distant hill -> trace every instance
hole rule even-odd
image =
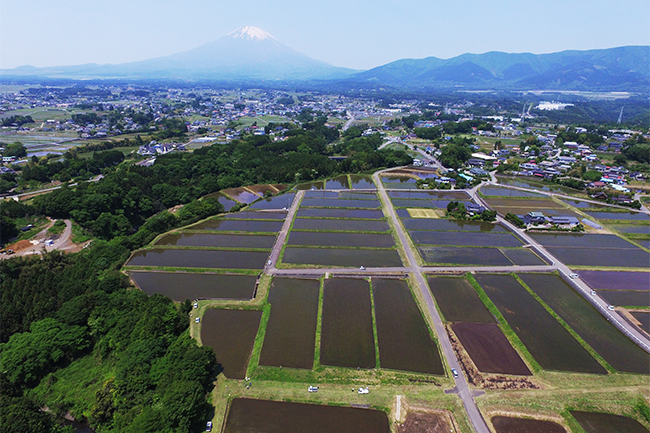
[[[313,59],[284,45],[272,36],[261,29],[249,26],[241,28],[217,40],[188,51],[143,61],[113,65],[88,64],[84,65],[37,68],[25,66],[9,70],[0,70],[0,76],[45,76],[53,78],[110,78],[203,80],[226,81],[246,81],[334,79],[348,76],[358,71],[336,67],[324,62]]]
[[[466,89],[471,90],[561,90],[650,92],[650,46],[629,46],[607,49],[580,51],[569,51],[547,54],[488,52],[483,54],[465,54],[449,59],[430,57],[422,59],[403,59],[362,72],[336,67],[309,57],[282,44],[263,30],[253,27],[243,27],[219,39],[188,51],[142,61],[115,65],[101,65],[93,64],[40,68],[24,66],[9,70],[0,70],[0,78],[21,77],[88,79],[95,78],[216,81],[257,83],[266,85],[283,82],[303,82],[321,89],[388,88],[413,91]]]
[[[497,52],[490,52],[482,54],[464,54],[447,60],[431,57],[420,59],[408,59],[400,60],[353,75],[342,82],[352,85],[379,85],[410,89],[447,89],[451,88],[512,90],[517,89],[572,90],[623,91],[650,91],[650,46],[626,46],[610,49],[579,51],[565,51],[556,53],[536,55],[528,53],[516,54]]]

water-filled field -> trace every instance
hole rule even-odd
[[[554,422],[550,421],[531,419],[518,418],[502,416],[494,416],[491,420],[494,427],[497,433],[566,433],[566,430],[560,425]]]
[[[371,208],[369,209],[379,208],[380,204],[378,200],[360,199],[327,198],[314,198],[304,197],[301,203],[301,207],[325,207],[348,208]]]
[[[285,208],[289,209],[295,197],[295,193],[287,193],[281,195],[263,199],[257,202],[253,203],[250,207],[252,209],[281,209]]]
[[[275,401],[270,401],[236,398],[231,402],[223,433],[307,433],[391,433],[387,415],[382,411],[358,408]]]
[[[503,198],[487,198],[485,201],[492,207],[500,207],[519,208],[523,207],[530,208],[540,208],[545,209],[562,208],[562,205],[550,199],[525,199]]]
[[[344,233],[338,232],[308,232],[292,231],[289,237],[288,245],[319,246],[363,247],[374,248],[392,248],[395,244],[391,234]]]
[[[340,191],[338,194],[338,198],[343,199],[351,199],[372,200],[377,200],[378,198],[376,192],[368,192],[346,191]]]
[[[530,371],[526,365],[496,324],[484,323],[453,323],[452,329],[478,369],[482,372],[486,373],[520,375],[531,375]]]
[[[444,369],[436,344],[431,337],[427,326],[412,296],[408,286],[403,280],[389,279],[372,279],[372,286],[377,326],[377,334],[381,367],[391,369],[443,375]]]
[[[606,220],[631,220],[635,221],[646,220],[650,220],[650,216],[646,214],[637,212],[587,212],[587,214],[597,219]]]
[[[641,324],[641,328],[650,334],[650,311],[633,311],[635,312],[631,312],[631,313],[635,319],[639,321]]]
[[[495,186],[484,186],[479,189],[481,193],[486,196],[511,197],[543,197],[543,195],[538,193],[523,191],[507,188]]]
[[[222,193],[230,197],[236,201],[242,203],[249,204],[256,200],[260,198],[261,196],[248,191],[242,187],[238,188],[234,188],[223,190]]]
[[[391,199],[393,207],[398,208],[423,208],[434,209],[438,208],[435,201],[430,200],[408,199]]]
[[[215,250],[164,249],[155,249],[136,251],[127,264],[131,266],[170,267],[189,268],[210,268],[233,269],[262,269],[266,261],[269,254],[268,252],[250,251]]]
[[[534,358],[544,369],[553,370],[603,374],[607,372],[554,317],[510,275],[477,274],[476,279],[488,296],[498,309],[513,330]]]
[[[250,275],[185,273],[181,272],[176,273],[154,272],[130,272],[129,275],[141,290],[150,295],[157,293],[170,298],[175,301],[183,301],[187,299],[252,299],[257,277]]]
[[[494,323],[495,321],[492,315],[483,304],[472,285],[464,278],[460,277],[429,277],[427,280],[431,291],[439,308],[443,315],[445,320],[449,322],[463,322]]]
[[[371,306],[370,289],[367,281],[360,279],[332,278],[325,281],[322,314],[321,348],[320,357],[320,364],[354,368],[374,368],[376,364],[374,338]]]
[[[357,220],[335,219],[299,218],[294,221],[293,228],[295,230],[311,230],[334,231],[376,232],[385,232],[389,230],[388,222],[381,220],[371,221]]]
[[[376,189],[376,187],[369,176],[350,175],[351,185],[352,189]]]
[[[272,235],[255,235],[213,234],[186,232],[165,235],[155,242],[155,245],[168,246],[214,247],[249,248],[269,249],[273,247],[276,237]]]
[[[315,280],[284,278],[274,278],[267,301],[271,304],[271,312],[267,327],[260,358],[260,365],[277,366],[309,369],[313,367],[320,281]]]
[[[634,343],[623,334],[588,302],[557,275],[541,274],[520,274],[521,279],[567,323],[598,353],[614,368],[619,371],[646,374],[650,373],[650,355]]]
[[[407,230],[426,230],[449,231],[489,232],[508,232],[505,228],[499,224],[496,224],[484,222],[466,221],[441,219],[419,218],[403,218],[402,221]]]
[[[372,219],[379,219],[384,217],[383,212],[379,209],[350,209],[328,208],[300,208],[297,212],[296,217],[333,218]]]
[[[509,233],[458,232],[442,231],[411,231],[410,234],[415,244],[422,245],[445,245],[468,246],[501,247],[519,247],[523,245],[516,237]]]
[[[248,220],[220,219],[211,219],[190,227],[194,230],[214,230],[221,231],[244,232],[260,232],[277,233],[282,227],[284,221],[270,221]]]
[[[215,193],[209,194],[205,196],[206,198],[215,197],[217,198],[218,202],[224,206],[224,211],[228,211],[237,204],[236,202],[227,197],[223,194],[220,192]]]
[[[420,190],[416,191],[388,191],[387,193],[390,198],[407,199],[416,199],[443,200],[466,201],[470,198],[468,194],[462,191],[423,191]]]
[[[208,309],[202,318],[201,335],[201,340],[204,346],[211,347],[215,352],[217,361],[223,370],[223,374],[229,379],[244,379],[262,315],[262,311],[212,309]]]
[[[512,264],[510,260],[496,248],[455,247],[435,247],[426,246],[417,248],[425,262],[435,264],[449,264],[489,266],[511,266]]]
[[[650,261],[650,254],[633,245],[633,249],[599,248],[592,248],[582,247],[578,248],[558,247],[545,247],[548,251],[561,261],[568,265],[579,266],[630,267],[647,268]]]
[[[594,208],[606,208],[609,207],[605,205],[601,205],[589,202],[579,200],[575,200],[563,199],[562,201],[565,203],[577,208],[583,209]]]
[[[566,233],[560,234],[536,233],[532,233],[530,236],[545,247],[561,246],[565,247],[582,248],[618,248],[637,249],[637,247],[625,240],[615,235],[591,234],[570,234]]]
[[[529,249],[518,248],[514,249],[508,249],[504,248],[499,250],[515,265],[524,266],[529,266],[546,265],[547,263],[535,253]]]
[[[619,290],[609,291],[611,290],[598,290],[598,294],[610,304],[618,306],[629,306],[650,307],[650,295],[647,291]]]
[[[348,181],[347,176],[340,176],[326,181],[326,189],[349,189]]]
[[[401,267],[402,263],[396,250],[373,250],[351,249],[323,248],[311,248],[287,247],[284,252],[283,263],[325,266],[348,267]]]
[[[586,433],[647,433],[650,431],[637,421],[631,418],[612,414],[593,412],[570,411],[571,415],[575,418]]]
[[[311,182],[299,184],[294,187],[298,190],[321,190],[325,188],[325,184],[321,181],[316,181],[318,182]]]
[[[637,224],[639,225],[631,224],[620,225],[611,225],[611,227],[623,233],[638,234],[650,234],[650,225],[643,225]]]
[[[258,211],[242,211],[240,212],[232,213],[221,216],[221,218],[227,219],[238,220],[248,220],[246,219],[255,220],[285,220],[287,213],[285,212],[276,212],[266,211],[262,212]]]
[[[395,187],[392,184],[394,183],[411,184],[415,184],[416,180],[416,179],[408,177],[396,176],[382,176],[381,179],[383,183],[391,184],[391,185],[386,186],[386,188],[391,188]]]

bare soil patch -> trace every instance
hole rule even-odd
[[[405,422],[397,427],[398,433],[446,433],[454,431],[452,424],[449,419],[449,417],[439,413],[423,412],[408,412]]]

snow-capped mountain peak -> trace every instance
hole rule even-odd
[[[273,36],[263,30],[256,27],[250,26],[245,26],[234,31],[228,34],[229,37],[250,40],[258,40],[260,41],[268,39],[276,40]]]

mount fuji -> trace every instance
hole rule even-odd
[[[165,79],[227,81],[266,81],[331,79],[344,78],[358,71],[337,67],[312,58],[284,45],[271,35],[263,30],[252,26],[247,26],[236,30],[214,41],[184,52],[142,61],[113,65],[87,64],[83,65],[37,68],[25,66],[9,70],[0,70],[0,76],[44,76],[52,78],[113,78],[136,79]]]

